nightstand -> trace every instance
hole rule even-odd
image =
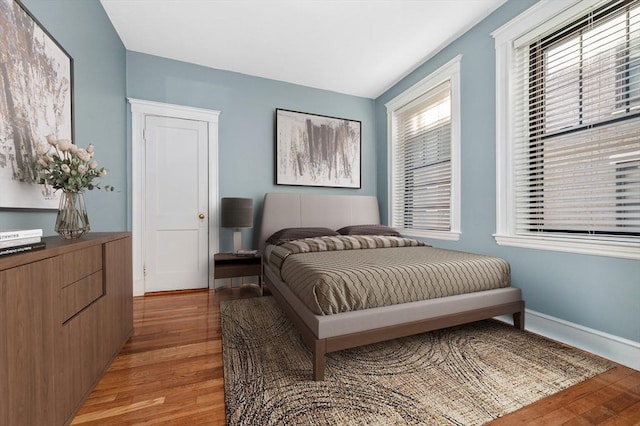
[[[262,296],[263,292],[263,281],[262,258],[260,254],[249,256],[236,255],[232,253],[216,253],[214,257],[213,275],[214,279],[233,278],[239,277],[254,276],[258,276],[258,287]]]

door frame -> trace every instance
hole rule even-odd
[[[145,153],[144,136],[145,120],[148,115],[176,118],[207,122],[208,138],[208,211],[209,218],[208,241],[210,254],[219,252],[218,217],[219,200],[218,191],[218,119],[220,111],[128,98],[131,109],[131,195],[128,206],[131,210],[133,285],[133,296],[143,296],[145,292],[144,261],[144,222],[145,212],[144,208],[145,192]],[[209,288],[212,288],[213,278],[211,272],[211,256],[209,256],[208,277]]]

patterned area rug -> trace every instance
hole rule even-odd
[[[272,296],[221,302],[225,393],[227,422],[231,425],[390,425],[398,424],[481,425],[607,370],[611,367],[610,363],[528,332],[520,331],[496,321],[484,321],[334,353],[327,355],[326,379],[322,382],[312,382],[311,352]]]

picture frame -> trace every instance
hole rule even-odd
[[[0,42],[0,83],[6,96],[0,97],[0,123],[7,123],[0,128],[0,208],[58,209],[59,195],[50,186],[38,183],[35,161],[38,146],[48,147],[46,137],[51,134],[58,139],[74,140],[73,115],[73,59],[69,54],[19,0],[0,0],[0,27],[4,30]]]
[[[361,188],[361,121],[301,112],[278,108],[276,112],[276,185],[311,186],[345,188]]]

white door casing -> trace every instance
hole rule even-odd
[[[145,120],[145,191],[144,266],[145,292],[208,288],[208,213],[207,122],[146,115]]]
[[[132,165],[131,194],[130,207],[132,212],[131,223],[133,251],[133,292],[135,296],[143,295],[147,291],[156,291],[145,287],[144,266],[145,253],[149,249],[145,245],[145,201],[147,197],[145,187],[145,160],[146,156],[144,140],[144,134],[145,122],[149,116],[168,117],[205,122],[207,130],[208,190],[208,204],[205,211],[208,233],[208,245],[207,260],[211,261],[208,253],[214,253],[218,251],[219,244],[218,225],[218,135],[218,121],[219,111],[167,104],[130,98],[129,102],[131,106],[132,146],[131,157]],[[211,268],[207,265],[208,286],[212,286],[213,278],[208,272]]]

